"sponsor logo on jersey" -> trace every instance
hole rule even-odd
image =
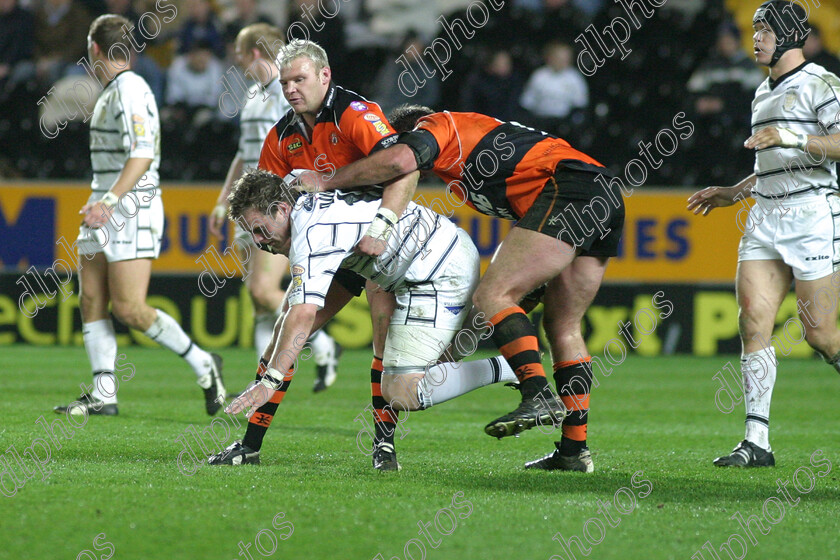
[[[373,122],[381,120],[379,116],[373,113],[367,113],[362,117],[366,120]]]
[[[299,265],[294,265],[292,268],[292,274],[295,275],[301,275],[305,272],[305,268],[303,266]]]
[[[302,147],[302,143],[299,139],[287,146],[287,151],[291,152],[298,149]]]
[[[818,256],[812,256],[806,257],[805,261],[814,261],[825,260],[829,259],[829,256],[825,255],[820,255]]]
[[[376,131],[380,133],[383,137],[391,133],[388,128],[382,121],[378,120],[378,121],[372,123],[372,124]]]
[[[451,313],[456,316],[463,310],[465,306],[463,305],[452,305],[444,304],[445,309],[449,311]]]
[[[363,103],[358,101],[354,101],[350,103],[350,107],[356,111],[363,112],[361,111],[366,111],[368,107]]]
[[[797,101],[797,95],[796,91],[792,90],[788,90],[786,93],[784,98],[783,109],[787,111],[791,111],[795,108]]]

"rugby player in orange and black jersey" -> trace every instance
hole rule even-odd
[[[323,185],[330,190],[375,183],[417,170],[430,170],[448,184],[448,191],[481,213],[517,221],[482,278],[473,300],[478,310],[486,314],[494,328],[492,338],[519,378],[522,401],[517,409],[487,424],[485,432],[497,438],[512,435],[535,426],[545,410],[555,407],[541,364],[536,332],[519,303],[531,291],[546,283],[544,322],[551,346],[558,394],[569,411],[557,449],[546,457],[528,464],[528,468],[592,471],[593,465],[585,440],[592,373],[589,354],[580,329],[581,321],[600,286],[609,257],[617,256],[624,220],[624,203],[620,192],[606,181],[599,183],[595,178],[612,175],[600,162],[573,147],[564,140],[538,130],[475,113],[434,112],[421,106],[404,106],[395,110],[390,122],[402,133],[394,146],[341,169]],[[534,255],[540,255],[540,266],[534,266]],[[563,417],[562,405],[554,416]]]

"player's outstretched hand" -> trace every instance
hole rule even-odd
[[[209,224],[209,230],[216,238],[223,238],[222,230],[227,220],[227,206],[222,204],[217,204],[214,208],[210,215]]]
[[[235,399],[225,408],[225,412],[229,414],[236,414],[245,410],[245,416],[249,418],[263,405],[268,402],[272,395],[273,391],[261,383],[256,382],[251,384],[248,389]]]
[[[354,249],[354,252],[363,255],[371,257],[377,257],[383,253],[387,246],[386,240],[365,235],[359,242]]]
[[[695,193],[688,198],[687,210],[691,211],[696,215],[702,213],[703,216],[708,215],[711,210],[717,207],[722,207],[729,206],[735,203],[735,197],[738,191],[735,187],[720,187],[715,186],[708,187]]]

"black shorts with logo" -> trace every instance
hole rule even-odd
[[[600,180],[596,182],[597,173],[569,168],[559,165],[553,177],[549,179],[529,210],[514,226],[534,231],[559,239],[579,250],[581,256],[617,257],[625,218],[625,207],[621,191],[616,186],[608,186],[612,177],[604,173]]]

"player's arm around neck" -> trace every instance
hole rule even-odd
[[[332,190],[344,188],[381,184],[417,170],[417,163],[413,151],[407,145],[397,144],[391,147],[380,150],[365,158],[338,169],[333,176],[323,176],[323,180],[320,190]]]

